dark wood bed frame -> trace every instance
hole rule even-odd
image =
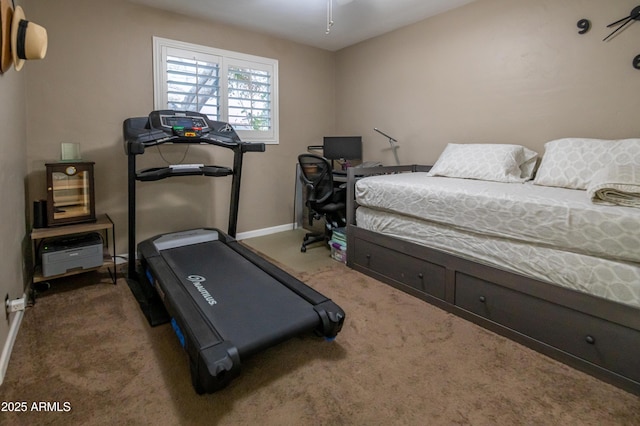
[[[347,265],[352,268],[432,304],[632,393],[640,395],[640,310],[635,308],[468,260],[420,245],[356,227],[355,181],[359,178],[372,175],[405,172],[428,171],[430,166],[404,166],[349,169],[347,187]]]

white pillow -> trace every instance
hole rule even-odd
[[[428,175],[506,182],[523,182],[531,178],[538,154],[528,149],[518,145],[504,144],[448,144],[430,171]]]
[[[592,177],[595,172],[612,163],[620,165],[633,164],[640,164],[640,139],[609,140],[577,138],[564,138],[545,143],[545,152],[535,178],[534,183],[538,185],[560,187],[572,189],[585,189],[589,186]]]

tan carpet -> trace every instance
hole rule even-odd
[[[368,425],[389,424],[434,425],[468,424],[473,425],[640,425],[640,399],[367,277],[336,263],[317,274],[298,274],[308,284],[335,300],[348,313],[345,326],[335,342],[330,343],[312,336],[299,337],[245,360],[242,375],[223,391],[200,397],[192,390],[186,356],[169,326],[149,328],[123,279],[115,286],[98,274],[90,273],[59,283],[39,298],[35,306],[27,310],[1,390],[3,401],[26,401],[30,411],[34,402],[58,402],[61,410],[69,406],[71,411],[0,413],[0,423],[15,425],[55,424],[76,425],[147,424],[162,425],[237,425],[250,424],[299,425],[303,424]]]

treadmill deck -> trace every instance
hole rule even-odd
[[[317,323],[318,317],[311,304],[298,296],[278,281],[220,241],[212,241],[184,247],[180,247],[162,251],[161,255],[171,268],[176,278],[182,285],[183,289],[189,293],[202,314],[202,319],[217,330],[223,340],[231,341],[241,354],[250,354],[286,337],[298,334],[313,327]]]
[[[312,331],[331,339],[341,330],[345,315],[344,311],[335,303],[218,230],[204,228],[157,236],[140,243],[138,247],[142,270],[137,277],[158,299],[159,295],[177,334],[188,355],[193,385],[198,393],[213,392],[225,386],[239,374],[241,360],[250,355],[303,333]],[[147,302],[139,300],[142,308]]]

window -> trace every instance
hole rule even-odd
[[[278,143],[278,64],[277,60],[160,38],[154,36],[154,98],[155,109],[165,109],[194,111],[206,114],[210,119],[228,122],[233,125],[242,140],[270,143]]]

